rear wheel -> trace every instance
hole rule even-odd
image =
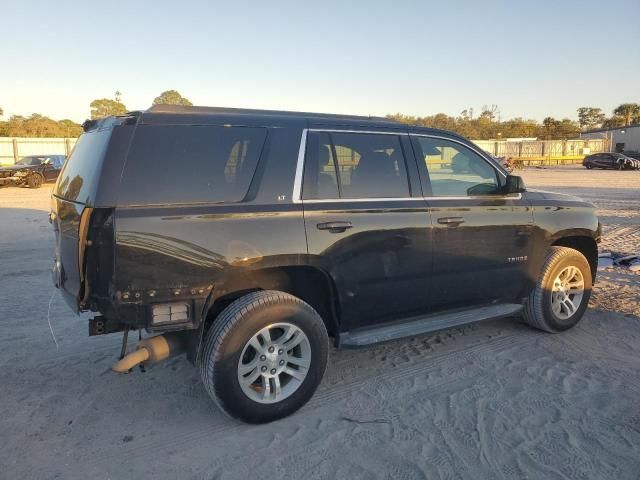
[[[227,414],[251,423],[264,423],[284,417],[296,411],[310,399],[321,380],[325,370],[328,356],[328,336],[322,319],[313,308],[298,298],[283,292],[275,291],[261,291],[245,295],[228,306],[216,319],[207,335],[200,361],[201,376],[206,389],[210,396]]]
[[[580,321],[587,307],[591,292],[592,284],[592,277],[590,265],[584,255],[575,249],[564,247],[552,247],[547,257],[535,287],[524,306],[524,317],[526,322],[533,327],[552,333],[563,331],[573,327]]]
[[[27,185],[32,188],[39,188],[42,186],[43,182],[43,176],[38,173],[33,173],[27,177]]]

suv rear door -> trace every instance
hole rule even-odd
[[[485,303],[495,300],[515,300],[531,283],[527,270],[528,260],[531,255],[531,243],[530,236],[533,232],[533,215],[529,203],[520,195],[502,195],[499,191],[506,175],[499,171],[472,146],[453,139],[427,135],[411,135],[423,181],[423,186],[433,220],[433,276],[432,295],[434,307],[445,309]]]
[[[318,266],[329,274],[336,284],[344,330],[423,312],[427,309],[431,266],[431,219],[420,189],[416,166],[407,134],[403,132],[353,131],[317,129],[306,131],[306,158],[301,192],[294,192],[294,201],[302,198],[309,254],[313,255]]]
[[[102,166],[113,131],[113,122],[105,123],[83,134],[77,142],[72,153],[61,171],[53,191],[50,218],[54,228],[55,238],[55,255],[53,271],[54,283],[60,288],[67,303],[77,312],[79,307],[83,284],[83,265],[84,245],[91,209],[95,204],[98,181],[101,174]],[[120,172],[114,172],[118,177]]]

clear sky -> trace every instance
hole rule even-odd
[[[502,119],[520,116],[541,120],[546,115],[575,118],[579,106],[599,106],[607,112],[622,102],[640,102],[640,0],[580,1],[391,1],[164,1],[19,1],[3,4],[0,16],[0,105],[8,115],[42,113],[56,119],[70,118],[79,122],[88,117],[91,99],[111,96],[119,89],[128,109],[145,109],[161,91],[175,88],[197,105],[280,109],[379,115],[398,112],[421,116],[442,112],[455,116],[464,108],[498,104]]]

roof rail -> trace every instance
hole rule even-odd
[[[146,112],[150,113],[196,114],[247,114],[277,116],[294,116],[312,118],[350,119],[357,120],[374,120],[400,124],[400,122],[385,117],[337,114],[297,111],[275,110],[251,109],[223,107],[191,106],[160,104],[151,106]]]

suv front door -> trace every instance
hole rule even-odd
[[[502,195],[501,189],[506,177],[470,146],[455,140],[433,136],[411,135],[423,181],[423,186],[433,221],[433,273],[432,296],[434,309],[445,309],[487,303],[496,300],[518,300],[532,283],[528,267],[531,250],[531,236],[533,232],[533,215],[531,207],[521,195]]]
[[[340,301],[342,329],[346,330],[427,311],[431,266],[431,219],[420,189],[415,160],[407,133],[393,133],[325,130],[311,130],[307,132],[306,157],[301,196],[303,203],[308,249],[318,266],[330,275],[336,286],[336,292]]]
[[[614,164],[614,160],[612,155],[606,153],[602,153],[597,155],[597,166],[601,168],[613,168]]]

